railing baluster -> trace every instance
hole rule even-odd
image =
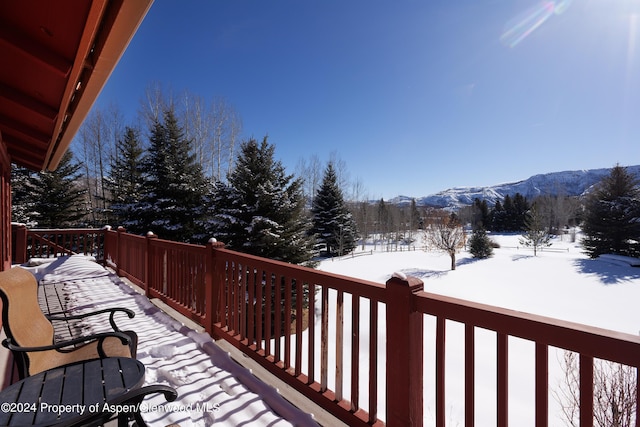
[[[548,347],[545,343],[536,342],[535,349],[535,389],[536,427],[548,427]]]
[[[269,270],[265,270],[265,296],[266,302],[264,310],[265,324],[265,329],[264,333],[265,339],[265,355],[271,354],[271,341],[272,333],[271,335],[272,323],[272,315],[274,310],[273,303],[273,293],[275,277]]]
[[[378,301],[370,299],[370,305],[369,350],[369,357],[370,361],[369,372],[369,423],[374,423],[377,419],[378,380],[377,382],[378,368]]]
[[[233,307],[233,325],[234,335],[238,336],[240,333],[240,326],[241,306],[243,298],[240,290],[241,282],[240,277],[242,265],[239,263],[235,263],[233,273],[233,294],[234,298]]]
[[[239,270],[239,279],[240,285],[239,289],[240,295],[240,306],[239,310],[240,320],[240,339],[243,340],[247,338],[247,314],[248,306],[250,302],[248,298],[248,286],[247,282],[248,278],[248,268],[246,264],[242,264]]]
[[[285,369],[289,369],[291,366],[291,333],[292,295],[292,279],[286,277],[283,284],[284,288],[284,301],[283,324],[285,340],[284,351],[284,365]]]
[[[308,383],[310,384],[315,381],[315,359],[316,361],[315,352],[315,298],[316,288],[314,282],[308,282],[308,296],[309,294],[308,302],[309,306],[308,311]]]
[[[352,294],[352,329],[351,352],[351,410],[355,412],[359,409],[359,371],[360,369],[359,364],[360,350],[359,352],[360,326],[359,322],[360,314],[360,297],[356,294]]]
[[[475,329],[474,325],[467,323],[465,326],[465,427],[474,427],[475,421]]]
[[[321,317],[322,315],[321,332],[321,370],[320,374],[321,378],[321,392],[325,392],[328,386],[327,382],[328,378],[328,319],[329,312],[328,291],[328,287],[324,286],[323,285],[322,290]]]
[[[635,413],[635,425],[636,427],[640,427],[640,369],[636,367],[635,371],[636,375],[636,392]]]
[[[250,346],[256,342],[256,328],[257,324],[256,315],[256,290],[257,284],[256,271],[254,267],[248,266],[246,273],[248,277],[247,283],[248,289],[247,329],[248,343]]]
[[[281,340],[283,323],[282,314],[283,305],[282,302],[282,295],[285,278],[281,274],[276,277],[276,282],[274,288],[275,295],[274,299],[275,309],[275,316],[273,332],[274,344],[274,361],[277,362],[282,360],[281,353]]]
[[[335,385],[335,390],[336,400],[340,402],[343,398],[343,358],[344,336],[343,323],[344,325],[344,295],[342,290],[338,290],[336,304],[336,356]]]
[[[302,340],[303,328],[304,310],[303,306],[304,294],[304,288],[305,286],[301,278],[296,278],[296,294],[297,296],[296,301],[295,342],[295,365],[294,376],[298,377],[302,371]]]
[[[445,398],[445,357],[446,353],[445,348],[446,320],[442,317],[438,315],[436,322],[436,341],[435,345],[436,369],[435,377],[436,389],[436,426],[441,427],[445,426],[446,405]]]
[[[227,310],[227,329],[230,334],[235,330],[234,325],[234,318],[236,310],[234,305],[235,297],[234,295],[235,281],[234,277],[235,273],[235,261],[230,261],[227,266],[227,279],[226,284],[227,298],[226,302],[227,306],[226,312]]]
[[[263,302],[263,290],[265,282],[264,278],[266,274],[264,270],[258,269],[256,273],[256,314],[255,318],[256,332],[256,344],[258,352],[262,347],[262,341],[265,322],[265,315],[263,309],[265,306]]]
[[[593,375],[594,371],[593,366],[593,357],[581,353],[579,359],[580,394],[580,427],[593,427],[593,390]]]
[[[507,427],[508,423],[508,335],[500,332],[497,335],[497,423],[498,427]]]

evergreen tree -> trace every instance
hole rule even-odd
[[[512,227],[511,231],[521,231],[526,228],[526,223],[530,207],[528,202],[526,198],[520,193],[515,193],[513,200],[513,208]]]
[[[491,241],[487,235],[486,230],[481,227],[476,227],[473,231],[471,236],[469,240],[469,250],[472,256],[476,258],[482,259],[487,258],[493,255],[493,246]]]
[[[34,213],[33,217],[39,228],[64,228],[77,227],[82,225],[81,219],[87,214],[84,208],[84,195],[86,191],[77,182],[81,176],[79,172],[81,166],[74,161],[71,151],[67,151],[63,156],[57,169],[53,171],[43,171],[33,175],[29,183],[32,198],[30,203],[33,207]]]
[[[516,193],[513,198],[509,195],[505,196],[501,205],[498,200],[492,211],[486,217],[491,224],[494,231],[502,231],[515,232],[522,231],[525,226],[525,221],[529,208],[529,204],[525,197],[520,193]]]
[[[197,243],[206,239],[203,228],[206,211],[205,198],[210,188],[201,167],[192,153],[192,142],[185,137],[172,109],[164,111],[163,122],[156,120],[152,126],[149,149],[142,163],[142,168],[144,179],[142,202],[135,208],[140,216],[138,220],[144,230],[151,231],[163,238],[168,240]]]
[[[15,165],[12,165],[11,187],[12,195],[12,221],[26,224],[28,228],[36,225],[34,218],[35,201],[33,195],[32,187],[30,184],[35,173],[27,168]]]
[[[136,206],[141,202],[142,182],[142,169],[141,165],[143,150],[136,130],[130,127],[126,127],[124,137],[117,141],[115,152],[110,159],[110,169],[105,181],[108,192],[108,204],[110,211],[109,218],[129,231],[135,233],[141,233],[145,231],[137,221]]]
[[[421,227],[421,216],[417,206],[415,198],[412,198],[411,201],[409,213],[409,229],[412,231]]]
[[[304,212],[305,201],[302,189],[302,180],[286,174],[283,165],[274,159],[275,146],[268,144],[266,136],[260,145],[254,138],[241,144],[235,168],[228,177],[228,184],[217,183],[214,202],[216,207],[210,227],[211,234],[231,249],[267,258],[299,264],[309,261],[312,256],[312,240],[308,234],[308,220]]]
[[[503,209],[504,213],[503,222],[503,226],[502,231],[513,231],[515,211],[515,207],[514,207],[512,198],[507,194],[503,200]]]
[[[418,229],[418,228],[422,228],[422,223],[420,213],[417,207],[416,203],[415,198],[412,198],[409,210],[409,218],[408,222],[409,234],[406,239],[409,244],[413,243],[415,240],[413,235],[414,231]]]
[[[616,165],[608,176],[604,178],[587,199],[583,227],[584,234],[583,245],[588,255],[593,258],[606,253],[610,253],[631,256],[638,256],[640,252],[639,244],[640,238],[640,191],[638,187],[638,180],[627,172],[626,168]]]
[[[338,186],[336,173],[332,163],[330,161],[325,170],[323,180],[313,200],[312,213],[312,233],[319,242],[326,243],[329,252],[340,256],[352,252],[356,245],[357,234],[355,222],[344,201],[342,192]]]
[[[381,234],[380,238],[382,239],[386,238],[386,235],[390,228],[390,213],[388,208],[383,198],[381,198],[377,205],[377,213],[376,211],[377,219],[377,232]]]
[[[497,200],[492,210],[491,211],[490,216],[491,230],[496,231],[504,231],[505,227],[505,212],[500,200]]]
[[[525,232],[520,240],[520,244],[528,247],[532,247],[534,251],[534,256],[537,256],[538,248],[546,247],[551,245],[549,242],[551,237],[546,228],[544,223],[545,223],[543,216],[538,212],[536,206],[534,205],[528,214],[525,221]]]
[[[478,198],[474,198],[473,211],[472,225],[474,228],[484,228],[490,226],[490,214],[488,206],[486,200],[481,200]]]

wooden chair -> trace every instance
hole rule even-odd
[[[109,321],[114,331],[96,334],[60,342],[54,342],[54,327],[39,307],[37,295],[37,282],[33,274],[19,266],[0,273],[0,296],[2,300],[2,321],[7,339],[1,343],[12,351],[18,367],[18,374],[21,379],[52,368],[80,361],[108,357],[135,357],[138,336],[132,331],[123,332],[118,329],[113,318],[115,312],[123,311],[131,318],[135,315],[131,310],[121,308],[101,310],[97,312],[75,316],[67,316],[63,319],[80,318],[95,314],[110,313]]]

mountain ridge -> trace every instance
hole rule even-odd
[[[591,188],[611,172],[611,168],[578,170],[555,172],[534,175],[524,180],[488,186],[464,187],[453,187],[427,196],[414,198],[400,195],[391,199],[389,203],[400,205],[409,205],[412,199],[416,200],[416,205],[443,208],[455,209],[472,204],[475,198],[486,200],[489,205],[493,205],[497,200],[501,200],[507,195],[513,197],[516,193],[520,193],[529,200],[541,195],[556,195],[563,194],[569,196],[581,196],[587,193]],[[640,165],[626,166],[626,171],[640,179]]]

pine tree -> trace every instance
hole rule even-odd
[[[491,230],[496,231],[504,231],[505,227],[505,212],[500,200],[497,200],[490,214]]]
[[[416,204],[415,198],[412,198],[409,210],[409,219],[408,223],[409,229],[409,234],[407,240],[409,244],[413,243],[415,239],[414,240],[413,232],[417,229],[422,227],[422,220]]]
[[[34,211],[34,218],[39,228],[63,228],[76,227],[82,225],[81,220],[86,214],[84,207],[84,195],[86,191],[77,182],[81,176],[79,172],[81,166],[74,161],[71,151],[67,151],[62,158],[57,169],[53,171],[43,171],[33,175],[29,183],[32,197],[31,201]]]
[[[312,221],[313,225],[311,231],[318,241],[326,244],[329,252],[340,256],[352,252],[356,245],[357,233],[355,222],[344,201],[343,195],[337,183],[337,176],[331,161],[326,167],[322,182],[313,200],[312,213],[313,217]]]
[[[490,226],[490,215],[488,206],[486,200],[481,200],[475,197],[473,207],[473,220],[472,225],[474,228],[484,228]]]
[[[147,154],[143,160],[144,192],[137,210],[141,215],[139,220],[143,227],[168,240],[197,243],[206,239],[203,227],[206,212],[205,197],[209,190],[209,185],[203,173],[201,165],[197,163],[191,149],[192,142],[184,137],[184,133],[175,116],[173,110],[169,109],[164,112],[163,122],[156,121],[151,128],[150,145]]]
[[[382,242],[386,238],[388,233],[390,229],[390,213],[388,208],[383,198],[381,198],[376,207],[377,230],[374,230],[380,235],[376,238]]]
[[[588,255],[593,258],[603,254],[610,253],[631,256],[638,256],[640,252],[639,242],[640,238],[640,190],[638,186],[638,180],[627,172],[626,168],[616,165],[608,176],[604,178],[587,199],[583,227],[584,234],[583,245]]]
[[[214,202],[216,207],[210,227],[210,233],[231,249],[267,258],[299,264],[309,261],[312,256],[312,241],[308,234],[308,219],[304,212],[305,199],[302,189],[302,181],[286,174],[283,165],[274,159],[275,146],[268,143],[266,136],[260,145],[254,138],[241,144],[235,168],[228,177],[228,184],[217,183]]]
[[[526,228],[526,223],[530,206],[526,198],[520,193],[515,193],[513,200],[513,206],[512,231],[521,231]]]
[[[138,222],[135,210],[141,199],[142,185],[142,170],[141,165],[143,150],[136,130],[130,127],[126,127],[124,137],[117,141],[115,151],[110,160],[110,169],[105,181],[109,195],[107,203],[110,210],[110,220],[115,221],[117,225],[122,226],[132,233],[141,233],[145,231]]]
[[[534,251],[534,256],[537,256],[537,252],[539,248],[546,247],[551,245],[549,242],[551,237],[546,229],[543,216],[538,212],[536,206],[534,205],[528,214],[525,221],[525,232],[520,240],[520,244],[528,247],[532,247]]]
[[[32,193],[33,193],[30,183],[35,173],[27,168],[14,165],[12,165],[11,187],[12,195],[12,221],[25,224],[30,228],[35,226],[34,215],[34,205],[35,201]]]
[[[487,235],[486,230],[482,227],[476,227],[473,231],[471,236],[469,240],[469,250],[473,257],[481,259],[487,258],[493,255],[493,246],[491,241]]]

